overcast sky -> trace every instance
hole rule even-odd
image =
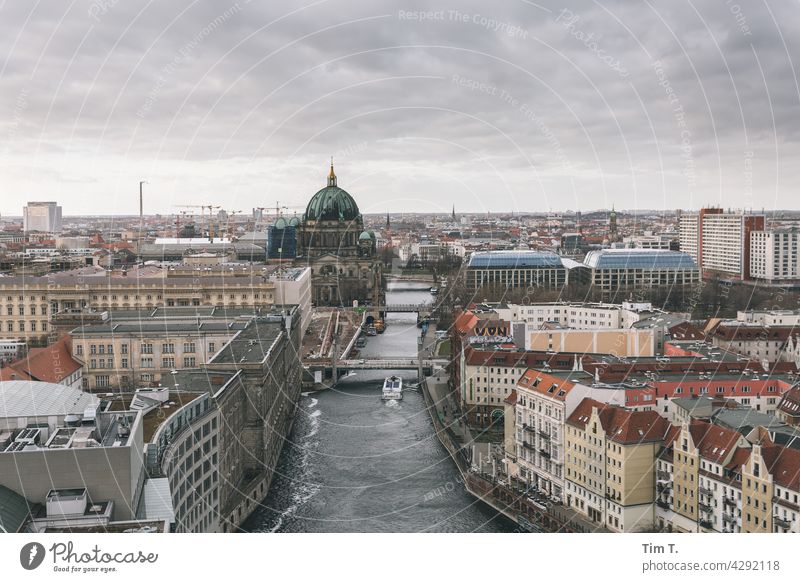
[[[339,184],[353,195],[363,212],[442,211],[532,211],[616,208],[690,209],[710,204],[751,208],[799,208],[800,91],[798,82],[800,7],[796,1],[725,1],[531,2],[524,0],[479,0],[374,2],[365,0],[168,2],[31,0],[0,3],[0,213],[19,216],[26,200],[58,200],[66,214],[138,214],[138,180],[145,180],[145,213],[172,213],[182,204],[219,204],[231,211],[273,205],[302,206],[325,182],[328,159],[334,155]]]

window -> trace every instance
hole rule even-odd
[[[162,351],[163,353],[167,353],[169,354],[174,353],[174,344],[172,343],[165,343],[167,344],[162,344]]]
[[[153,352],[153,348],[152,344],[146,343],[148,344],[142,344],[141,348],[141,352],[144,354],[152,354]]]
[[[186,353],[194,353],[195,351],[195,343],[193,342],[185,342],[183,346],[183,351]]]
[[[99,388],[108,387],[109,385],[109,376],[107,375],[98,375],[96,378],[96,387],[101,387]]]

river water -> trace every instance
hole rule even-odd
[[[514,529],[511,522],[465,492],[455,465],[437,439],[422,396],[417,390],[406,390],[401,402],[383,402],[380,397],[383,380],[391,371],[360,371],[341,381],[334,389],[303,395],[290,439],[282,453],[269,495],[244,526],[247,531],[265,532],[505,532]],[[416,357],[418,332],[415,314],[389,314],[385,334],[370,338],[362,352],[363,356]],[[418,284],[407,283],[388,288],[387,303],[420,303],[431,300],[431,295]],[[396,371],[406,386],[415,384],[416,374],[411,371]]]

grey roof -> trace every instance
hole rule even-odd
[[[605,249],[589,251],[584,261],[588,267],[602,269],[611,268],[626,269],[697,269],[697,265],[692,257],[685,252],[657,249]]]
[[[526,250],[514,250],[506,251],[481,251],[472,253],[469,260],[468,268],[519,268],[530,267],[553,268],[563,268],[562,260],[559,256],[551,252],[546,252]]]
[[[4,486],[0,485],[0,533],[15,533],[19,532],[31,513],[31,505],[25,498]]]
[[[143,499],[140,511],[139,519],[153,520],[165,520],[171,523],[175,523],[175,515],[172,503],[172,496],[168,478],[151,478],[144,483]]]
[[[14,380],[10,381],[0,382],[0,418],[32,417],[39,416],[59,416],[71,414],[83,414],[86,408],[99,403],[99,399],[93,395],[65,385],[43,382]]]
[[[745,434],[757,426],[762,426],[769,429],[773,429],[785,426],[785,423],[779,420],[774,415],[768,414],[749,408],[744,408],[726,409],[720,409],[715,412],[712,417],[713,423]]]

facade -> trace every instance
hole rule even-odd
[[[552,290],[561,289],[568,281],[567,271],[560,257],[554,253],[535,251],[483,251],[471,253],[466,272],[466,288],[473,293],[485,286],[496,286],[509,289],[536,287]]]
[[[795,361],[795,355],[800,337],[800,329],[792,325],[787,326],[754,324],[738,322],[722,322],[714,328],[710,335],[711,340],[715,346],[740,354],[754,360],[766,362]]]
[[[182,318],[164,319],[151,318],[143,311],[141,321],[114,321],[110,323],[86,325],[71,331],[73,357],[84,365],[83,389],[100,392],[158,385],[168,375],[179,369],[193,369],[201,366],[224,346],[239,331],[246,327],[247,320],[228,320],[226,316],[205,319],[199,323],[188,319],[188,314]]]
[[[655,523],[655,475],[656,459],[670,428],[669,422],[654,411],[634,411],[585,398],[566,420],[566,504],[588,518],[612,531],[623,532],[652,531]]]
[[[755,231],[764,231],[766,218],[762,215],[750,215],[741,213],[724,213],[721,208],[705,208],[694,214],[682,214],[679,221],[680,235],[680,250],[690,255],[695,261],[703,276],[718,275],[722,277],[743,280],[751,279],[751,233]]]
[[[752,231],[750,235],[750,274],[753,279],[766,281],[768,283],[777,283],[796,280],[800,279],[800,251],[798,251],[798,240],[800,240],[800,231],[793,229],[783,229]]]
[[[25,232],[36,231],[48,233],[57,233],[61,231],[62,215],[62,208],[55,202],[29,202],[23,209],[23,227]]]
[[[165,478],[176,530],[180,532],[228,532],[237,530],[268,493],[280,452],[292,426],[301,385],[299,353],[300,320],[296,309],[290,308],[279,314],[253,318],[199,371],[185,370],[169,377],[171,383],[194,393],[163,421],[147,444],[148,471],[151,475]]]
[[[69,272],[40,277],[0,277],[0,328],[5,337],[45,344],[50,336],[52,317],[56,314],[73,310],[153,309],[161,306],[226,307],[265,307],[275,304],[275,282],[262,275],[236,276],[169,276],[163,269],[152,272],[106,275],[74,273]]]
[[[267,257],[270,259],[294,259],[297,253],[297,230],[300,224],[299,218],[294,217],[287,219],[279,217],[272,226],[269,227],[268,232]]]
[[[626,390],[592,385],[592,375],[581,372],[548,373],[531,369],[526,371],[517,384],[516,421],[516,458],[519,480],[534,488],[541,495],[563,502],[565,498],[565,421],[585,397],[590,397],[602,402],[624,404]]]
[[[582,330],[555,328],[549,329],[541,329],[534,324],[525,324],[524,349],[539,351],[562,352],[588,354],[610,354],[620,357],[639,357],[656,355],[656,329],[606,329]]]
[[[297,264],[311,268],[313,302],[320,306],[341,305],[350,306],[353,301],[379,303],[382,280],[381,263],[378,259],[376,238],[373,232],[364,230],[363,218],[355,201],[350,194],[337,186],[337,178],[331,165],[327,186],[315,194],[309,202],[300,224],[297,242]]]
[[[696,263],[690,255],[684,252],[654,249],[626,249],[606,249],[591,251],[586,255],[585,262],[590,271],[591,284],[605,294],[643,289],[651,289],[659,287],[685,289],[697,285],[700,280],[700,272]]]

